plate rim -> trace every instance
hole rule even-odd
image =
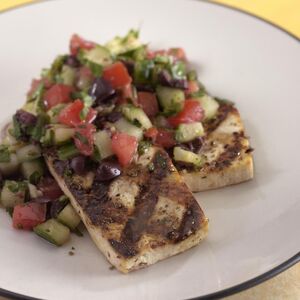
[[[255,277],[243,282],[225,289],[219,291],[204,295],[191,298],[188,300],[207,300],[224,298],[243,291],[260,284],[272,278],[300,262],[300,251],[282,263],[271,269]],[[300,37],[296,36],[294,33],[290,32],[279,25],[271,21],[259,16],[236,7],[231,6],[228,4],[214,2],[214,0],[190,0],[200,2],[221,7],[225,9],[232,10],[267,24],[291,37],[299,43],[300,43]],[[42,300],[41,298],[37,298],[17,293],[4,289],[0,287],[0,296],[6,297],[10,299],[17,300]],[[44,3],[50,0],[34,0],[33,2],[25,3],[4,10],[0,12],[0,16],[5,13],[18,9],[25,7]]]

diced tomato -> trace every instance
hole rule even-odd
[[[183,123],[191,123],[199,121],[201,121],[204,116],[204,112],[199,102],[195,100],[190,99],[185,101],[183,110],[178,113],[177,115],[169,117],[168,121],[171,126],[176,127],[180,124]]]
[[[164,129],[162,128],[158,128],[158,133],[155,139],[154,143],[161,146],[165,148],[169,148],[173,147],[176,143],[174,136],[174,132],[171,130]]]
[[[49,109],[58,104],[63,103],[67,103],[71,101],[71,93],[74,89],[70,86],[62,84],[55,84],[49,89],[45,92],[44,98],[47,109]]]
[[[119,62],[117,62],[113,64],[104,69],[103,74],[103,78],[109,82],[112,86],[114,88],[120,88],[130,84],[132,81],[132,79],[129,74],[126,67],[125,67],[123,63]]]
[[[85,124],[81,125],[78,125],[75,130],[74,140],[77,148],[80,152],[80,153],[84,155],[89,156],[93,154],[94,134],[96,131],[96,127],[92,124]]]
[[[56,181],[51,177],[43,177],[40,181],[37,186],[39,190],[43,193],[43,196],[47,197],[53,200],[58,199],[59,197],[63,195],[63,193]]]
[[[137,97],[135,97],[133,93],[132,86],[133,85],[129,84],[127,85],[122,87],[118,89],[117,93],[118,93],[117,99],[116,101],[117,105],[120,105],[128,103],[129,101],[133,103],[136,106],[138,106]]]
[[[28,203],[16,205],[14,208],[13,215],[13,227],[17,229],[20,229],[31,230],[36,226],[44,222],[46,218],[46,204],[35,203],[31,202],[33,203]]]
[[[133,157],[136,152],[138,144],[136,137],[131,136],[125,133],[115,133],[112,137],[112,150],[118,158],[119,162],[122,166],[126,166],[127,165],[132,161]]]
[[[138,92],[138,102],[148,117],[152,117],[156,116],[159,111],[159,109],[157,99],[154,93],[146,92]]]
[[[178,60],[186,60],[186,56],[185,52],[183,48],[171,48],[168,50],[168,54],[175,57]]]
[[[144,136],[153,140],[154,141],[155,141],[158,134],[158,129],[156,127],[152,127],[148,129],[144,134]]]
[[[89,50],[95,47],[95,43],[90,41],[88,41],[84,39],[78,35],[77,34],[73,34],[70,41],[70,51],[72,55],[77,55],[79,49],[84,49]]]
[[[186,94],[191,94],[196,92],[199,91],[199,85],[197,81],[193,80],[194,81],[188,81],[188,88],[186,92]]]
[[[77,99],[72,103],[68,105],[64,108],[61,111],[58,117],[59,122],[66,125],[71,126],[75,126],[86,123],[92,123],[95,118],[96,118],[97,112],[97,111],[91,108],[90,108],[85,120],[81,120],[80,114],[84,106],[83,102],[81,100]]]

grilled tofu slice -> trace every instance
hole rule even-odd
[[[92,171],[87,174],[87,178],[69,174],[67,164],[58,160],[53,152],[49,151],[44,155],[50,171],[64,192],[70,199],[73,206],[79,214],[96,245],[112,265],[120,271],[126,273],[147,266],[184,251],[196,245],[207,235],[208,227],[208,221],[199,205],[175,168],[167,153],[161,149],[152,147],[128,167],[123,170],[120,176],[109,182],[98,182]]]
[[[186,167],[181,167],[180,172],[191,191],[196,192],[223,187],[249,180],[253,178],[253,163],[252,152],[253,150],[250,146],[249,141],[245,135],[243,123],[237,109],[231,105],[225,104],[221,104],[217,117],[205,125],[207,134],[205,141],[199,153],[204,159],[205,163],[200,170],[196,170]]]

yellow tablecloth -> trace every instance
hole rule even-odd
[[[294,35],[300,38],[300,0],[213,0],[213,1],[235,7],[259,16],[271,22],[276,24],[290,32]],[[226,299],[233,300],[279,300],[283,299],[288,300],[296,300],[300,299],[300,263],[276,277],[260,285]],[[12,8],[24,4],[34,2],[38,0],[0,0],[0,11]],[[0,300],[5,300],[1,296]]]

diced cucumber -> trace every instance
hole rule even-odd
[[[16,153],[19,161],[20,162],[30,161],[38,158],[41,157],[41,150],[40,146],[31,144],[30,144],[18,149]]]
[[[98,45],[93,48],[94,49],[89,50],[85,50],[83,53],[83,58],[90,62],[95,63],[99,65],[106,66],[112,63],[112,59],[110,51],[105,47]]]
[[[217,114],[219,106],[219,103],[212,97],[208,95],[205,95],[197,99],[194,99],[199,101],[204,111],[204,120],[208,120],[212,118]]]
[[[26,194],[26,184],[23,182],[19,182],[10,180],[6,180],[2,189],[1,194],[1,201],[2,205],[6,208],[12,208],[16,205],[19,204],[24,203],[25,198]]]
[[[50,109],[47,113],[50,119],[50,123],[53,124],[59,123],[58,122],[58,117],[61,110],[66,107],[67,104],[62,103],[57,105],[56,105]]]
[[[143,136],[143,132],[142,128],[140,128],[134,125],[129,122],[124,118],[122,118],[120,119],[114,123],[114,125],[117,129],[118,131],[126,133],[129,135],[136,137],[138,141],[142,140]]]
[[[201,122],[193,122],[195,123],[184,124],[180,124],[177,129],[175,133],[175,138],[177,141],[182,143],[191,141],[198,137],[203,136],[204,134],[204,130],[203,126]]]
[[[125,37],[121,37],[117,36],[106,44],[106,47],[115,55],[119,55],[136,49],[140,47],[141,47],[141,43],[138,38],[139,34],[139,32],[135,30],[130,30]]]
[[[66,160],[74,157],[80,154],[79,150],[76,147],[73,143],[71,144],[67,144],[62,146],[58,148],[57,153],[58,151],[58,156],[60,160]]]
[[[109,131],[103,130],[96,132],[94,136],[94,143],[98,150],[100,154],[101,159],[103,159],[112,155],[113,155],[113,152],[111,146],[111,138],[108,132]]]
[[[35,177],[40,177],[44,174],[45,168],[44,164],[42,159],[35,159],[37,160],[28,161],[21,163],[21,172],[25,179],[30,180],[32,175],[37,176]]]
[[[3,144],[11,146],[12,145],[18,144],[19,142],[11,133],[11,132],[13,129],[13,123],[10,123],[7,127],[7,129],[5,131],[5,136],[2,142]]]
[[[60,246],[66,243],[70,237],[70,229],[66,226],[54,219],[50,219],[45,222],[36,226],[33,230],[36,234],[45,239],[51,243],[57,246]]]
[[[43,140],[43,143],[51,145],[52,144],[57,145],[61,145],[71,140],[75,133],[75,132],[74,128],[67,127],[62,125],[55,124],[55,125],[50,128],[47,129]]]
[[[76,70],[73,68],[67,65],[63,65],[62,70],[60,76],[61,79],[63,84],[72,86],[73,85],[76,78]]]
[[[19,168],[19,162],[16,154],[12,153],[10,153],[10,161],[8,162],[1,162],[0,165],[0,172],[3,174],[1,175],[7,176],[11,175],[17,172]]]
[[[42,192],[38,190],[36,186],[34,184],[28,183],[28,187],[29,193],[31,199],[38,198],[36,197],[42,196]]]
[[[152,126],[152,124],[150,120],[143,110],[140,108],[136,107],[132,105],[124,105],[122,108],[122,112],[125,117],[130,121],[134,123],[134,122],[138,122],[141,126],[142,128],[147,129],[151,128]]]
[[[183,109],[185,97],[184,93],[182,90],[168,87],[159,86],[156,88],[156,92],[158,97],[159,102],[163,109],[163,112],[168,115],[177,113]]]
[[[58,221],[67,226],[72,230],[74,230],[79,224],[81,220],[79,216],[75,210],[70,203],[58,214],[57,218],[58,220]]]
[[[175,162],[176,161],[179,161],[189,163],[191,163],[198,167],[202,165],[203,161],[201,157],[198,155],[190,151],[182,149],[183,148],[178,147],[174,147],[173,153]]]

